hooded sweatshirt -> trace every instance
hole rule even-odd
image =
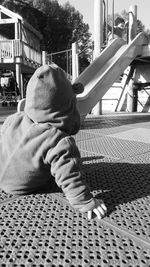
[[[80,127],[80,116],[76,104],[76,97],[71,84],[67,78],[63,70],[53,63],[51,66],[45,65],[37,69],[29,81],[26,94],[26,102],[24,111],[15,113],[7,118],[1,128],[0,149],[0,188],[6,192],[19,195],[37,192],[42,188],[46,186],[50,186],[54,178],[57,185],[61,188],[71,205],[81,211],[85,212],[94,208],[95,204],[94,200],[85,183],[82,174],[80,153],[72,136],[78,132]]]

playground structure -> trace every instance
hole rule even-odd
[[[137,55],[140,55],[141,51],[141,47],[143,44],[147,44],[147,39],[143,33],[141,33],[129,44],[125,44],[122,39],[115,39],[101,54],[93,63],[90,67],[85,70],[74,82],[80,82],[84,85],[85,89],[83,93],[79,95],[78,100],[78,104],[81,116],[86,116],[90,111],[97,103],[97,99],[101,99],[106,92],[116,80],[124,71],[130,64]],[[131,72],[126,76],[130,75],[131,77]],[[101,88],[101,90],[98,89]]]
[[[73,82],[82,82],[85,88],[84,92],[78,96],[78,105],[81,114],[84,118],[89,111],[96,115],[102,114],[103,110],[103,102],[112,102],[116,101],[114,111],[126,111],[130,112],[139,111],[148,111],[150,78],[149,71],[150,66],[149,61],[150,54],[149,47],[149,40],[146,33],[140,33],[137,37],[137,6],[132,6],[129,8],[127,42],[124,42],[121,38],[115,39],[112,43],[107,46],[104,46],[104,30],[106,38],[105,43],[107,42],[107,36],[108,32],[107,28],[108,20],[108,1],[98,0],[94,0],[94,46],[93,57],[94,61],[90,65],[83,73],[79,74],[79,65],[77,43],[72,44],[72,50],[61,51],[67,54],[66,59],[70,59],[69,55],[72,51],[72,70],[70,67],[70,63],[67,63],[67,71],[71,73]],[[114,14],[114,1],[112,1],[112,35],[113,37]],[[50,55],[50,62],[52,61],[54,53]],[[104,23],[106,26],[104,29]]]
[[[116,111],[121,111],[123,103],[126,101],[125,111],[133,112],[137,111],[138,91],[140,89],[150,85],[149,64],[149,59],[150,55],[149,50],[149,41],[148,36],[144,33],[137,34],[137,6],[131,6],[129,10],[128,29],[128,38],[127,36],[128,43],[123,42],[123,40],[119,38],[115,40],[107,47],[102,52],[103,40],[104,10],[108,11],[107,7],[102,0],[95,0],[94,5],[94,62],[82,73],[75,80],[75,82],[82,82],[86,90],[82,94],[78,96],[78,104],[80,112],[83,117],[94,107],[93,112],[96,116],[102,113],[101,101],[104,96],[125,70],[125,75],[123,75],[123,85],[116,108]],[[114,23],[114,5],[112,5],[112,9],[113,25]],[[128,72],[127,67],[132,69]],[[107,22],[106,24],[106,32],[107,30]],[[113,33],[113,26],[112,28],[112,35]],[[147,94],[149,98],[149,93],[147,93]]]
[[[6,70],[13,72],[16,81],[20,92],[21,98],[25,96],[24,87],[25,82],[29,79],[34,72],[36,68],[42,65],[44,60],[44,50],[42,53],[40,49],[40,44],[42,37],[40,33],[36,30],[29,24],[19,15],[0,5],[0,69],[2,73],[6,73]]]
[[[130,7],[129,11],[128,36],[128,43],[123,42],[123,40],[119,38],[104,48],[103,38],[104,34],[103,26],[105,21],[105,35],[107,38],[108,8],[108,1],[100,0],[94,0],[94,47],[93,58],[94,60],[86,70],[83,73],[79,74],[79,55],[77,46],[77,42],[72,44],[72,48],[67,50],[56,53],[48,54],[44,51],[39,50],[41,37],[40,34],[26,23],[24,22],[23,18],[1,6],[0,7],[1,13],[0,33],[1,31],[0,50],[0,67],[10,69],[15,72],[17,82],[20,92],[21,98],[25,98],[24,81],[23,82],[25,76],[30,77],[37,67],[43,64],[53,62],[56,54],[65,53],[67,61],[66,65],[67,77],[73,81],[79,81],[83,83],[85,87],[84,93],[78,96],[78,102],[79,108],[83,117],[92,110],[93,114],[97,115],[102,114],[103,110],[102,109],[104,100],[111,102],[116,101],[115,111],[127,111],[132,112],[137,110],[138,102],[142,107],[142,111],[148,111],[150,78],[149,75],[149,63],[150,51],[148,38],[144,32],[137,36],[137,6]],[[141,93],[141,87],[144,91],[146,96],[146,103],[142,105],[142,101],[138,99],[138,94]],[[5,25],[4,29],[11,25],[12,31],[14,35],[14,39],[9,39],[12,38],[9,31],[5,37],[5,32],[2,28],[1,25]],[[114,24],[114,0],[112,2],[112,27]],[[123,73],[124,74],[120,84],[113,86]],[[113,97],[108,95],[110,91],[112,91]],[[112,28],[112,36],[113,34],[113,26]],[[114,86],[114,90],[111,89]]]
[[[150,64],[149,65],[150,51],[149,40],[146,33],[142,32],[137,35],[137,6],[130,7],[129,11],[128,34],[128,44],[123,39],[119,38],[115,39],[102,50],[103,42],[103,14],[104,10],[109,10],[104,6],[104,1],[100,0],[95,0],[94,16],[95,20],[95,28],[94,39],[95,43],[94,48],[94,60],[79,76],[79,73],[77,43],[73,43],[71,50],[62,51],[59,53],[66,53],[68,59],[71,52],[72,54],[72,82],[81,82],[84,86],[85,89],[83,93],[77,96],[79,110],[82,118],[84,118],[91,110],[94,115],[102,114],[102,101],[106,94],[108,94],[115,82],[121,77],[121,83],[113,92],[113,98],[108,98],[105,100],[117,100],[115,111],[125,111],[132,112],[137,111],[138,101],[142,107],[143,112],[149,110],[149,94],[150,76],[149,72]],[[146,100],[144,104],[138,98],[138,92],[141,92],[141,88],[146,93]],[[71,69],[70,64],[67,64],[67,70]],[[50,56],[50,62],[53,60],[52,53]],[[118,98],[115,98],[116,93]]]

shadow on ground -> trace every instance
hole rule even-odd
[[[92,162],[95,158],[91,158],[82,158],[85,175],[85,178],[89,186],[91,191],[93,191],[96,196],[103,199],[105,203],[108,208],[108,212],[109,214],[115,210],[117,205],[128,203],[145,197],[150,196],[150,164],[142,164],[120,163],[108,163],[104,162],[94,163],[89,164],[90,159]],[[88,161],[88,163],[86,166],[86,161]],[[102,157],[99,158],[102,159]]]

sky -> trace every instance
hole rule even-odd
[[[115,13],[121,13],[121,11],[125,9],[128,13],[130,6],[134,6],[137,5],[137,18],[142,21],[142,22],[145,26],[145,29],[150,29],[150,0],[114,0],[114,9]],[[75,7],[75,9],[79,11],[83,16],[83,21],[88,24],[89,24],[90,30],[90,31],[93,35],[94,29],[94,0],[58,0],[59,4],[63,4],[62,5],[68,1],[71,5]],[[111,14],[112,14],[112,0],[108,0],[108,13]]]

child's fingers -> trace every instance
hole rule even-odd
[[[93,210],[96,215],[97,215],[98,219],[102,219],[100,218],[104,217],[105,213],[106,215],[107,209],[107,208],[102,200],[100,200],[96,199],[97,208],[96,208],[98,212],[97,213],[95,209],[95,211]],[[98,214],[99,212],[99,216]]]
[[[98,219],[101,219],[102,217],[100,212],[98,208],[94,208],[96,209],[93,209],[93,211],[97,216]]]
[[[88,219],[91,220],[92,218],[92,211],[90,211],[92,210],[88,211]]]
[[[106,213],[107,209],[107,208],[104,203],[103,200],[99,199],[96,199],[97,208],[98,206],[101,207]]]
[[[92,218],[92,213],[96,213],[94,214],[96,215],[98,219],[102,219],[106,213],[107,212],[107,208],[102,200],[95,199],[95,205],[96,203],[95,207],[96,206],[93,210],[88,211],[88,219],[91,220]]]
[[[99,211],[101,215],[102,213],[103,217],[105,214],[105,210],[100,206],[98,206],[97,208]]]
[[[101,205],[101,207],[106,213],[107,209],[107,208],[103,202]]]

